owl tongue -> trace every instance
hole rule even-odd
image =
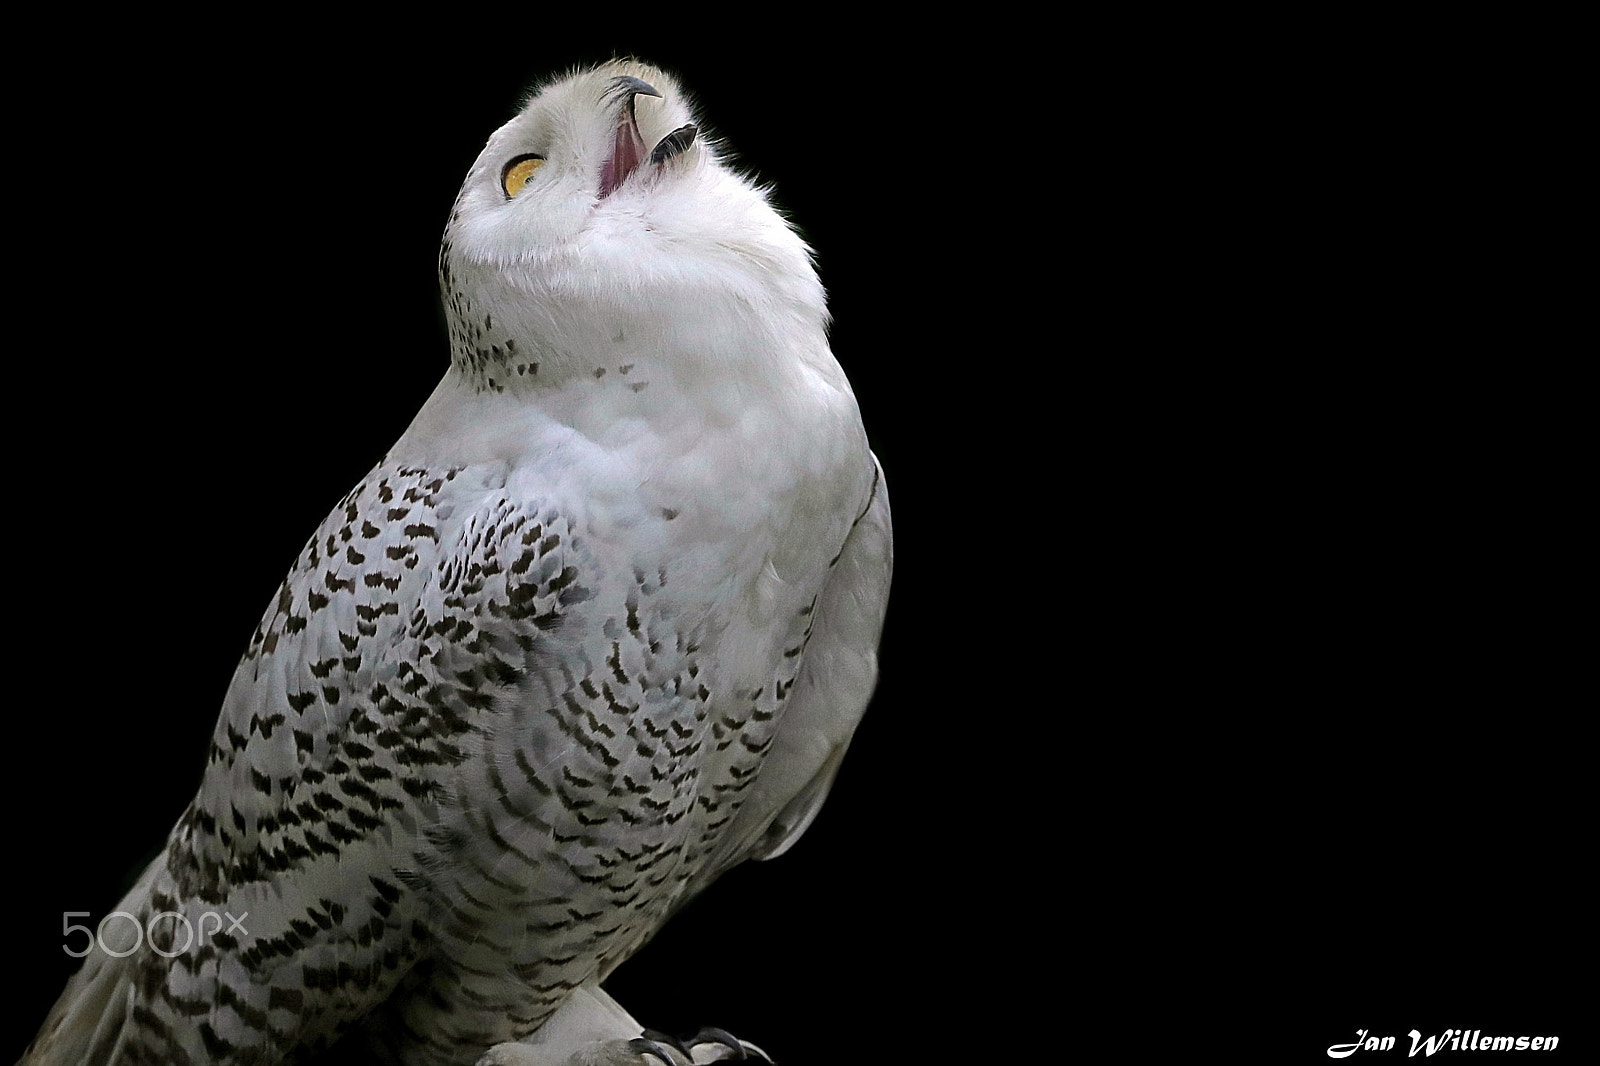
[[[602,169],[600,193],[602,198],[608,196],[625,181],[645,158],[646,146],[637,129],[630,100],[628,105],[623,107],[616,134],[613,152]]]

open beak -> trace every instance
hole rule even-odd
[[[651,149],[640,134],[637,124],[635,98],[641,94],[660,98],[660,94],[655,88],[639,78],[624,75],[615,79],[607,93],[622,95],[612,153],[602,168],[600,187],[601,198],[608,196],[625,182],[647,158],[651,165],[660,166],[688,149],[694,142],[698,130],[692,123],[683,126],[664,137]]]

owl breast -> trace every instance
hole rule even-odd
[[[493,393],[456,392],[452,432],[432,434],[398,461],[447,463],[488,481],[486,500],[448,531],[476,564],[469,586],[440,591],[473,611],[472,647],[432,649],[437,673],[482,675],[487,717],[467,740],[421,866],[436,918],[437,953],[407,1011],[440,1015],[412,1030],[458,1033],[465,1024],[486,1044],[519,1038],[536,1029],[581,984],[602,977],[654,934],[676,907],[739,856],[734,848],[777,808],[747,809],[803,664],[822,583],[869,491],[871,464],[862,440],[857,452],[839,442],[828,393],[800,418],[796,402],[746,399],[743,409],[723,409],[736,395],[680,397],[671,376],[641,357],[548,396],[539,407],[483,411],[507,402]]]

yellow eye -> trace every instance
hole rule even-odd
[[[508,199],[516,197],[545,162],[543,157],[531,154],[516,157],[507,164],[502,174],[502,186]]]

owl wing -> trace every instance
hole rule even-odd
[[[181,816],[165,849],[117,909],[126,914],[103,927],[110,956],[94,950],[71,981],[23,1062],[192,1062],[271,1061],[291,1048],[320,1048],[391,992],[428,946],[421,901],[406,881],[426,830],[434,822],[445,772],[463,758],[463,743],[499,660],[472,638],[485,573],[508,569],[483,531],[499,522],[520,527],[528,517],[503,498],[504,464],[439,470],[381,464],[339,503],[298,556],[251,639],[226,695],[198,794]]]
[[[133,922],[152,930],[149,944],[120,958],[91,955],[52,1013],[27,1062],[230,1062],[325,1045],[395,992],[418,959],[435,951],[508,953],[543,979],[533,1011],[550,1011],[607,958],[621,959],[675,908],[735,861],[778,854],[802,833],[821,804],[872,689],[890,567],[889,509],[880,471],[862,479],[864,506],[822,582],[786,708],[776,713],[786,682],[766,686],[762,712],[719,741],[690,630],[671,628],[666,575],[591,559],[559,512],[508,499],[505,463],[443,470],[381,465],[337,506],[299,556],[252,638],[223,705],[201,790],[174,828],[167,850],[118,908],[131,916],[108,933],[112,950],[132,948]],[[519,918],[512,936],[470,912],[498,892],[512,898],[530,869],[562,883],[544,912],[498,908]],[[514,727],[496,715],[508,702],[550,708]],[[706,792],[742,794],[738,812],[724,816]],[[465,921],[478,931],[442,945],[435,935]],[[623,916],[602,929],[592,919],[608,909]],[[416,890],[442,871],[439,893]],[[521,940],[531,919],[544,933]]]
[[[720,869],[744,859],[764,860],[783,854],[799,839],[820,811],[877,682],[879,639],[885,619],[893,566],[892,528],[888,489],[875,455],[868,499],[830,568],[818,598],[801,668],[779,733],[752,796],[730,838]]]

